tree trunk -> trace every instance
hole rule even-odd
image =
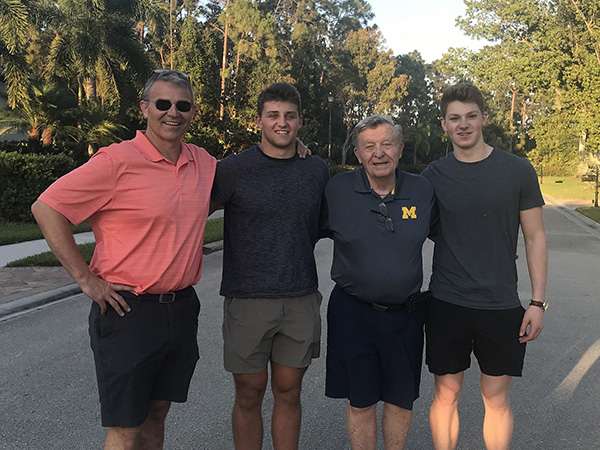
[[[85,79],[85,90],[86,100],[88,101],[95,100],[96,98],[96,81],[95,79],[90,77]]]
[[[39,151],[40,145],[40,140],[41,132],[39,127],[32,127],[28,132],[28,147],[29,151],[34,152],[35,152]]]
[[[226,19],[225,23],[223,43],[222,65],[221,74],[221,90],[220,103],[219,118],[222,122],[224,115],[224,104],[225,92],[226,78],[227,60],[228,38],[228,31],[229,19],[227,13],[227,9],[230,4],[230,0],[227,0],[225,8]]]
[[[582,133],[579,137],[578,161],[579,171],[582,172],[587,171],[587,163],[586,159],[587,147],[586,143],[587,141],[587,133]]]
[[[52,138],[53,130],[49,128],[45,128],[42,133],[42,146],[46,148],[51,147],[52,143]]]
[[[341,163],[342,166],[346,165],[347,157],[347,153],[348,149],[352,146],[351,142],[351,138],[352,128],[349,126],[347,126],[347,133],[346,138],[344,144],[342,148]]]

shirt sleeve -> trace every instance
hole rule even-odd
[[[216,168],[215,176],[211,193],[211,200],[221,206],[225,205],[232,197],[235,189],[234,177],[232,175],[232,166],[230,157],[218,162]]]
[[[519,208],[521,211],[545,205],[539,185],[538,178],[534,168],[529,161],[523,160],[524,163],[522,173],[521,187],[519,204]]]
[[[39,200],[62,214],[72,223],[76,225],[87,219],[110,203],[114,196],[116,184],[116,176],[113,162],[108,154],[101,151],[96,154],[87,162],[59,179],[40,195]]]

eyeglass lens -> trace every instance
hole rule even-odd
[[[154,102],[157,109],[161,111],[168,111],[171,107],[173,103],[169,100],[163,99],[159,99]],[[192,106],[191,102],[182,100],[175,103],[176,108],[181,112],[189,112]]]

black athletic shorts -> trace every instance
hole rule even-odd
[[[106,315],[102,315],[98,304],[93,302],[89,318],[89,331],[94,355],[101,407],[102,425],[106,427],[137,427],[144,422],[149,412],[151,400],[186,401],[190,383],[199,355],[197,341],[197,329],[200,304],[193,286],[180,291],[172,303],[165,304],[123,291],[118,292],[131,307],[131,311],[120,317],[109,304]]]
[[[463,371],[470,367],[472,351],[478,361],[481,372],[491,376],[522,376],[526,344],[519,342],[519,332],[525,310],[521,307],[505,310],[483,310],[463,307],[432,298],[429,307],[426,322],[426,363],[431,373],[438,375],[455,374]]]

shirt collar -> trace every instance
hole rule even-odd
[[[145,158],[152,162],[158,162],[163,160],[168,161],[156,148],[148,139],[144,130],[138,130],[134,139],[133,142],[135,146]],[[180,156],[177,165],[183,165],[194,160],[193,154],[183,142],[180,145]]]
[[[393,197],[395,199],[407,199],[411,197],[409,184],[404,182],[406,177],[404,172],[396,167],[396,182],[395,193]],[[370,186],[364,167],[360,167],[355,170],[354,187],[355,192],[360,193],[371,193],[373,192]]]

